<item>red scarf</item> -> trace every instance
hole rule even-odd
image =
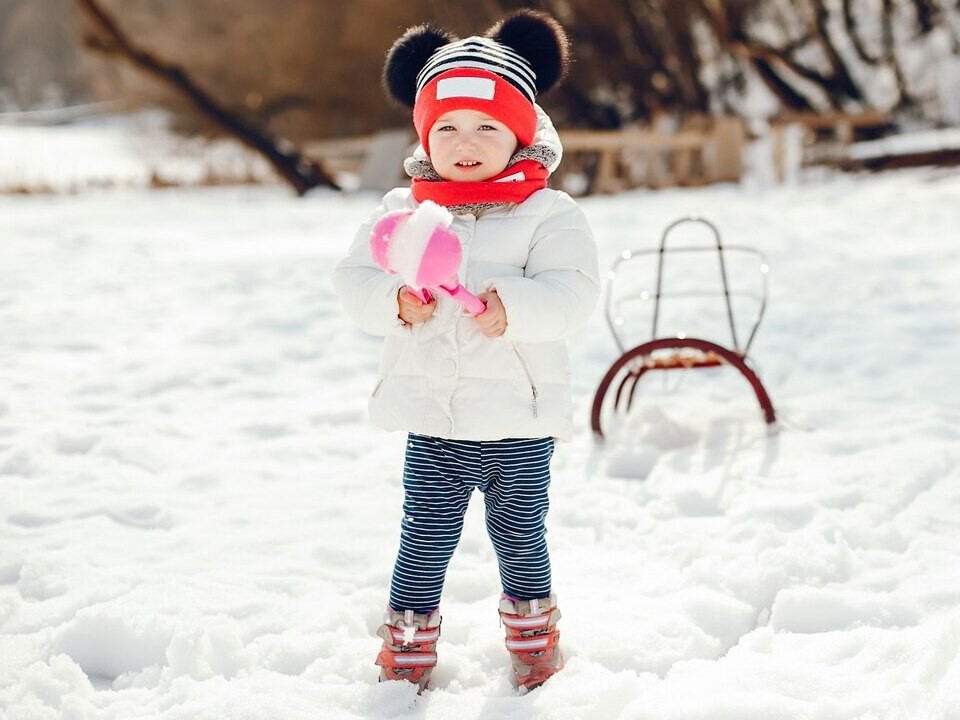
[[[548,171],[537,161],[530,159],[523,159],[512,165],[496,176],[486,181],[475,182],[433,181],[414,177],[411,184],[413,197],[419,202],[429,200],[446,207],[495,203],[520,203],[534,192],[547,186]]]

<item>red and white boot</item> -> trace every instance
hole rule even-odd
[[[388,610],[377,634],[384,641],[375,663],[381,667],[380,680],[401,680],[417,684],[420,692],[427,688],[432,671],[437,663],[436,644],[440,634],[441,617],[437,609],[427,615],[410,611],[400,612]]]
[[[506,632],[505,645],[510,653],[517,685],[528,690],[538,687],[563,667],[564,661],[559,645],[559,632],[555,625],[560,618],[560,612],[556,605],[556,596],[552,593],[548,598],[526,601],[514,600],[505,596],[501,599],[499,613]]]

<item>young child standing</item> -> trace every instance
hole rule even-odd
[[[389,191],[334,272],[334,285],[348,315],[365,331],[385,338],[378,379],[369,402],[372,420],[382,428],[408,432],[403,478],[404,496],[400,546],[393,573],[387,616],[378,633],[384,642],[377,658],[382,680],[406,679],[424,688],[437,661],[436,648],[440,627],[439,602],[448,564],[459,541],[470,496],[475,488],[484,494],[487,529],[497,556],[503,592],[499,610],[518,685],[532,689],[563,666],[545,527],[554,439],[572,434],[570,375],[565,339],[588,319],[600,294],[596,249],[584,214],[567,194],[546,188],[549,172],[559,163],[560,147],[552,125],[534,99],[562,79],[569,58],[565,32],[550,15],[522,10],[501,20],[483,35],[462,39],[428,25],[411,28],[394,43],[386,58],[383,81],[390,96],[413,110],[413,121],[422,149],[405,163],[413,185]],[[463,247],[459,281],[480,297],[487,309],[472,316],[448,295],[424,296],[378,266],[368,245],[372,227],[388,211],[415,210],[428,200],[445,207],[454,215],[450,227]]]

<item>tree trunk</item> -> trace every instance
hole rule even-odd
[[[119,54],[141,69],[187,96],[196,108],[246,145],[264,156],[284,179],[301,195],[314,187],[323,186],[339,189],[332,177],[319,165],[302,156],[292,145],[276,138],[257,128],[223,106],[196,83],[184,69],[161,59],[133,44],[109,15],[93,0],[76,0],[79,8],[106,37],[87,38],[91,48],[111,54]]]
[[[672,53],[678,62],[677,81],[681,87],[685,106],[705,114],[709,109],[709,95],[700,78],[703,64],[693,31],[696,9],[690,1],[669,0],[665,5],[665,13],[667,24],[671,31],[671,37],[674,45]]]

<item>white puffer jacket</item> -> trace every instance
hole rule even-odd
[[[388,192],[381,206],[359,230],[347,256],[333,273],[334,286],[348,315],[365,331],[385,338],[379,373],[370,401],[371,418],[379,427],[453,439],[483,440],[541,437],[569,438],[573,431],[569,363],[564,339],[587,320],[599,296],[597,251],[584,213],[567,194],[550,189],[538,190],[522,203],[483,212],[479,218],[468,214],[455,216],[452,226],[464,247],[459,281],[475,294],[495,287],[505,308],[509,325],[503,337],[488,339],[457,302],[440,295],[434,315],[425,323],[408,326],[399,321],[397,295],[402,283],[397,276],[385,274],[371,259],[368,241],[371,225],[387,211],[418,206],[407,188]]]

